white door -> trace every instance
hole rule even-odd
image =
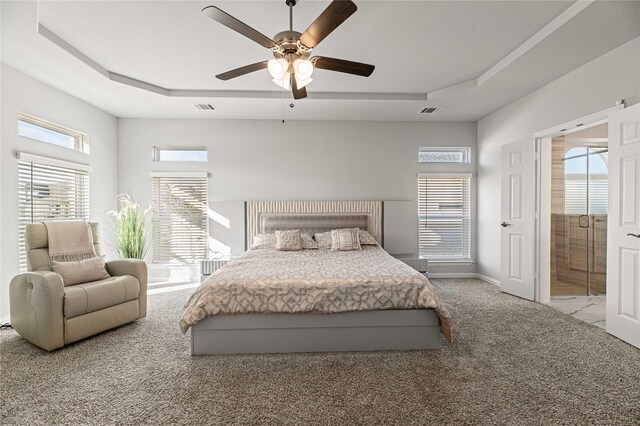
[[[607,332],[635,346],[640,348],[640,103],[610,115],[609,125],[609,200],[607,248],[607,263],[606,326]]]
[[[535,290],[534,275],[534,196],[535,192],[534,181],[534,142],[532,140],[508,144],[502,147],[501,208],[501,217],[496,219],[495,226],[500,227],[501,231],[501,291],[530,300],[534,299]]]

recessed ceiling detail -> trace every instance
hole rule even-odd
[[[606,61],[628,59],[626,67],[616,70],[614,78],[627,79],[640,72],[640,58],[635,54],[640,46],[640,1],[593,2],[557,1],[547,2],[525,1],[404,2],[355,0],[359,10],[312,51],[315,56],[329,55],[377,65],[369,79],[315,68],[309,98],[295,109],[287,108],[293,95],[269,83],[267,68],[225,82],[215,78],[215,74],[259,60],[267,61],[263,47],[203,16],[200,9],[212,3],[245,22],[251,23],[273,40],[288,24],[281,0],[242,2],[215,0],[196,2],[123,0],[116,2],[0,2],[0,26],[3,75],[34,79],[88,103],[117,117],[231,119],[347,120],[368,121],[476,121],[583,66],[593,68]],[[295,8],[296,22],[311,24],[332,1],[299,1]],[[198,111],[191,105],[212,103],[218,110],[214,115]],[[437,115],[417,113],[425,107],[444,107]]]
[[[53,32],[42,24],[38,22],[38,33],[110,80],[165,96],[174,97],[236,97],[267,98],[282,97],[281,92],[269,91],[248,92],[228,91],[196,90],[178,90],[166,88],[110,71]],[[396,101],[439,98],[454,92],[476,88],[483,84],[506,68],[512,63],[586,8],[594,1],[577,1],[517,48],[477,78],[423,94],[417,98],[403,93],[389,93],[382,97],[386,100],[396,100]],[[314,95],[313,99],[364,99],[357,93],[346,93],[339,96],[325,92],[324,96],[318,97]],[[372,99],[378,99],[375,93]]]

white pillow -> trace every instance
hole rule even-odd
[[[258,234],[254,236],[253,241],[250,248],[253,249],[260,249],[271,248],[275,249],[277,241],[275,234]]]
[[[361,250],[361,245],[359,239],[359,228],[344,228],[344,229],[331,230],[331,251],[344,251]]]

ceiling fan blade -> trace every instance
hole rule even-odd
[[[357,10],[357,6],[350,0],[334,0],[316,19],[307,29],[300,38],[300,43],[309,48],[314,48]]]
[[[298,100],[299,99],[306,98],[307,96],[306,88],[305,87],[299,88],[297,86],[297,81],[293,73],[291,75],[291,84],[292,92],[294,99]]]
[[[375,68],[375,66],[373,65],[356,62],[328,57],[314,56],[310,60],[316,68],[351,74],[361,76],[367,77],[371,75]]]
[[[268,64],[268,61],[259,62],[234,69],[218,75],[215,77],[221,80],[229,80],[246,74],[267,68]]]
[[[270,49],[277,46],[273,40],[229,14],[214,6],[207,6],[201,12],[206,16],[237,32],[254,41],[266,48]]]

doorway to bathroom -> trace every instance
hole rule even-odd
[[[621,100],[613,107],[534,133],[535,144],[527,162],[535,164],[535,194],[534,209],[530,208],[535,242],[533,256],[533,286],[534,300],[563,311],[579,319],[603,328],[610,334],[640,349],[640,201],[640,104],[628,106]],[[605,190],[609,201],[603,203]]]
[[[607,229],[608,195],[608,124],[604,122],[587,128],[583,126],[565,131],[552,137],[550,143],[550,169],[549,264],[550,306],[584,321],[605,328],[606,306]]]
[[[551,213],[551,297],[568,295],[581,296],[604,295],[606,291],[606,249],[608,200],[608,127],[606,123],[594,127],[565,134],[552,138]]]

